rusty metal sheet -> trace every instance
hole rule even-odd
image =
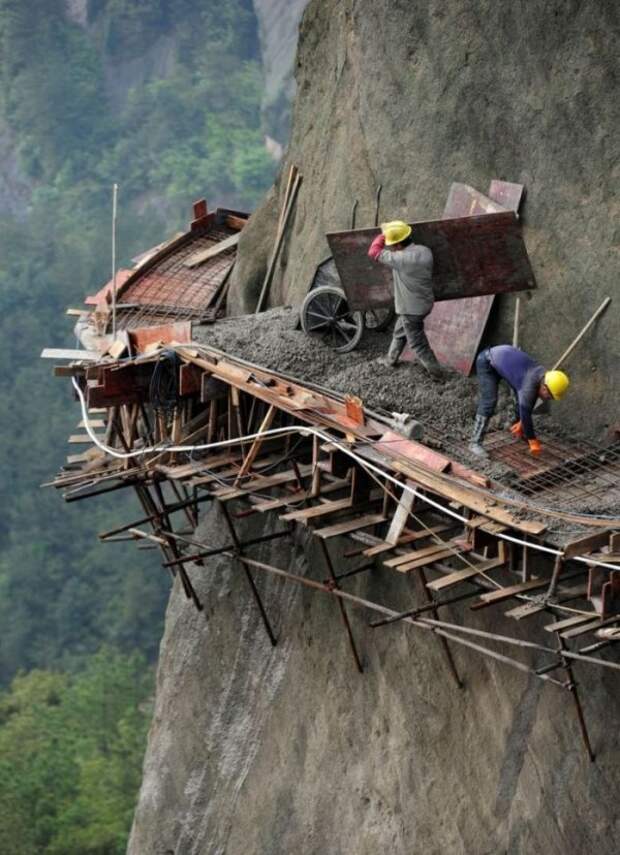
[[[510,211],[471,217],[412,223],[414,241],[431,248],[434,258],[434,289],[437,301],[532,289],[536,286],[516,215]],[[366,254],[369,246],[377,232],[376,228],[332,233],[327,236],[350,307],[354,310],[384,307],[392,303],[392,276],[389,268],[371,261]]]
[[[493,213],[500,213],[509,210],[514,210],[485,195],[468,185],[456,182],[451,184],[445,207],[442,215],[442,219],[465,217]]]
[[[524,195],[525,187],[520,184],[493,179],[490,184],[488,195],[489,198],[503,207],[504,209],[513,211],[517,213]]]
[[[391,455],[398,455],[412,460],[438,472],[443,472],[450,468],[450,459],[427,447],[415,441],[406,439],[401,435],[392,431],[386,431],[373,446],[374,450]]]
[[[108,302],[112,300],[112,295],[114,287],[114,280],[112,279],[93,295],[87,296],[84,300],[85,305],[97,306],[101,305],[105,306]],[[116,281],[117,294],[134,272],[132,269],[121,269],[117,270]]]
[[[437,302],[425,322],[425,330],[431,347],[440,363],[450,367],[466,376],[472,372],[478,350],[492,307],[495,294],[453,301]],[[416,359],[408,347],[402,358],[407,361]]]
[[[467,376],[472,372],[477,352],[495,299],[495,295],[484,296],[436,303],[425,324],[426,333],[432,348],[440,362]],[[524,192],[523,185],[492,179],[487,197],[468,185],[452,183],[442,218],[450,218],[496,211],[503,205],[516,214]],[[408,348],[403,355],[403,360],[410,360],[414,358]]]
[[[151,344],[156,343],[166,344],[172,342],[184,344],[189,344],[192,339],[190,321],[181,321],[155,326],[147,326],[134,329],[129,332],[130,342],[134,353],[142,353]]]

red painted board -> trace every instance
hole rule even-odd
[[[487,294],[534,289],[536,285],[516,215],[510,211],[470,217],[412,223],[414,240],[430,248],[434,257],[434,271],[433,282],[436,300],[440,301]],[[390,269],[369,259],[367,255],[368,247],[377,233],[377,229],[363,229],[346,232],[330,233],[327,237],[350,306],[354,311],[390,305],[392,301],[392,275]]]
[[[493,305],[494,295],[487,295],[481,297],[469,298],[456,301],[437,302],[425,322],[425,330],[430,344],[439,362],[467,376],[472,372],[480,342]],[[415,360],[411,351],[408,347],[401,357],[406,361]]]
[[[147,327],[140,327],[129,331],[131,345],[133,353],[141,353],[150,344],[157,342],[164,344],[172,342],[183,343],[189,343],[191,340],[191,322],[187,321],[182,321],[163,325]]]
[[[524,186],[520,184],[493,179],[490,184],[488,193],[488,197],[496,203],[502,206],[504,209],[513,211],[517,214],[524,195]]]
[[[387,430],[373,446],[374,450],[390,455],[397,455],[407,458],[438,472],[446,471],[451,465],[450,459],[415,441],[404,439],[401,435]]]
[[[452,182],[441,219],[446,219],[464,217],[484,214],[505,212],[507,210],[512,210],[468,185],[456,182]]]
[[[114,281],[113,279],[108,282],[95,294],[86,297],[84,301],[85,305],[92,305],[97,306],[101,304],[106,305],[108,296],[110,301],[112,300],[112,294],[114,286]],[[116,276],[117,297],[120,290],[125,283],[132,275],[134,271],[130,269],[118,269]]]
[[[472,372],[477,352],[493,305],[494,295],[451,301],[437,302],[425,323],[426,333],[432,348],[441,364],[448,366],[467,376]],[[496,211],[502,203],[516,214],[522,198],[524,189],[522,185],[495,180],[490,184],[489,195],[485,196],[467,185],[452,183],[443,214],[443,218],[451,218],[465,215]],[[407,362],[415,357],[408,348],[402,356]]]

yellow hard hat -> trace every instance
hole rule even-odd
[[[554,399],[558,400],[563,397],[570,383],[568,376],[564,372],[557,370],[552,370],[545,373],[543,381]]]
[[[392,222],[380,224],[382,232],[385,237],[385,245],[389,246],[397,244],[403,241],[412,234],[412,227],[402,221],[392,221]]]

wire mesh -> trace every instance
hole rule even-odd
[[[236,247],[224,250],[216,256],[194,267],[188,267],[185,262],[197,252],[208,249],[234,234],[235,230],[221,226],[194,237],[173,250],[124,289],[119,300],[118,325],[119,329],[130,329],[181,320],[199,320],[205,318],[214,299],[230,272],[236,256]]]

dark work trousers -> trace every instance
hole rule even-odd
[[[395,361],[399,357],[407,342],[416,356],[423,362],[436,362],[436,358],[429,344],[424,328],[424,321],[428,313],[423,315],[398,315],[395,325],[389,352],[389,357]]]
[[[500,376],[491,364],[489,356],[489,349],[482,350],[476,360],[476,369],[480,392],[480,396],[477,411],[477,415],[489,418],[493,415],[497,404],[498,390]]]
[[[476,360],[476,369],[480,390],[480,397],[477,410],[477,414],[486,418],[490,418],[494,414],[497,402],[499,382],[502,378],[491,364],[489,354],[489,349],[482,350]],[[518,421],[520,417],[518,400],[513,388],[511,388],[515,410],[515,420]]]

